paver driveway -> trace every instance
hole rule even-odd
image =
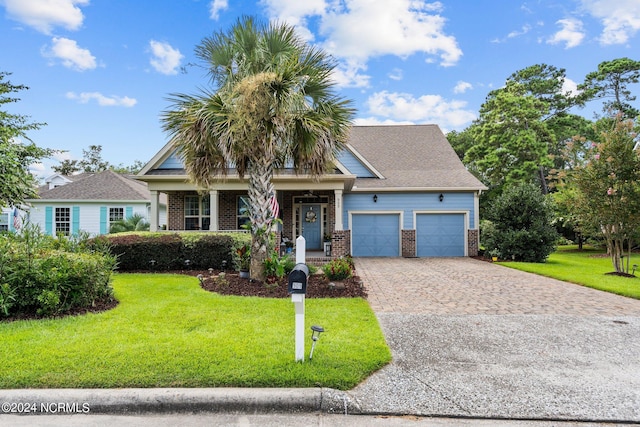
[[[355,267],[368,289],[370,303],[375,312],[393,354],[393,361],[350,392],[354,405],[362,412],[481,418],[640,422],[640,301],[547,278],[468,258],[358,258]]]
[[[633,316],[640,316],[640,301],[548,278],[469,258],[358,258],[356,262],[357,272],[366,284],[369,295],[368,300],[376,313],[389,312],[423,314],[527,314]]]

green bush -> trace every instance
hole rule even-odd
[[[92,240],[93,245],[105,244],[109,246],[111,253],[118,257],[118,271],[146,270],[159,271],[186,269],[222,269],[224,264],[229,269],[233,264],[233,255],[235,248],[250,241],[250,235],[243,233],[201,233],[139,232],[137,233],[119,233],[115,235],[100,236]]]
[[[507,189],[494,202],[488,210],[487,216],[494,228],[485,223],[485,235],[480,238],[487,251],[497,251],[502,259],[530,262],[544,262],[549,255],[554,251],[558,235],[552,224],[553,209],[550,205],[550,199],[546,198],[534,184],[522,184]]]
[[[331,261],[323,266],[322,268],[325,275],[329,280],[343,280],[351,277],[353,272],[352,265],[349,260],[343,258],[339,258]]]
[[[82,239],[54,238],[44,236],[37,227],[26,226],[19,235],[11,233],[0,239],[0,312],[5,316],[16,314],[56,315],[80,308],[88,308],[96,303],[112,297],[112,289],[110,285],[111,274],[116,264],[115,257],[106,252],[90,250]]]

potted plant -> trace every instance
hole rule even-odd
[[[493,262],[495,262],[497,261],[500,254],[499,250],[496,248],[495,248],[490,251],[489,250],[489,255],[490,255]]]
[[[250,262],[251,261],[250,248],[249,244],[244,244],[236,250],[235,262],[241,278],[249,278]]]

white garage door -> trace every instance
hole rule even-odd
[[[465,215],[455,213],[439,214],[418,214],[416,217],[416,235],[417,257],[452,257],[465,255]]]
[[[394,257],[399,256],[400,246],[400,214],[352,214],[352,255],[359,257]]]

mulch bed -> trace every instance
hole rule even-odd
[[[196,277],[201,276],[201,287],[208,291],[224,295],[252,296],[274,298],[286,298],[290,296],[288,292],[288,282],[286,277],[278,281],[273,279],[263,282],[241,278],[237,272],[226,272],[222,276],[219,271],[212,271],[181,270],[162,272],[169,274],[183,274]],[[306,298],[352,298],[356,297],[367,298],[367,293],[361,279],[357,276],[341,281],[330,282],[322,273],[309,276]],[[49,317],[25,313],[5,318],[0,318],[0,322],[10,322],[20,320],[34,320],[46,318],[59,318],[90,313],[99,313],[116,307],[119,303],[114,297],[104,301],[97,301],[93,307],[74,310]],[[139,273],[151,273],[148,271],[135,271]]]

